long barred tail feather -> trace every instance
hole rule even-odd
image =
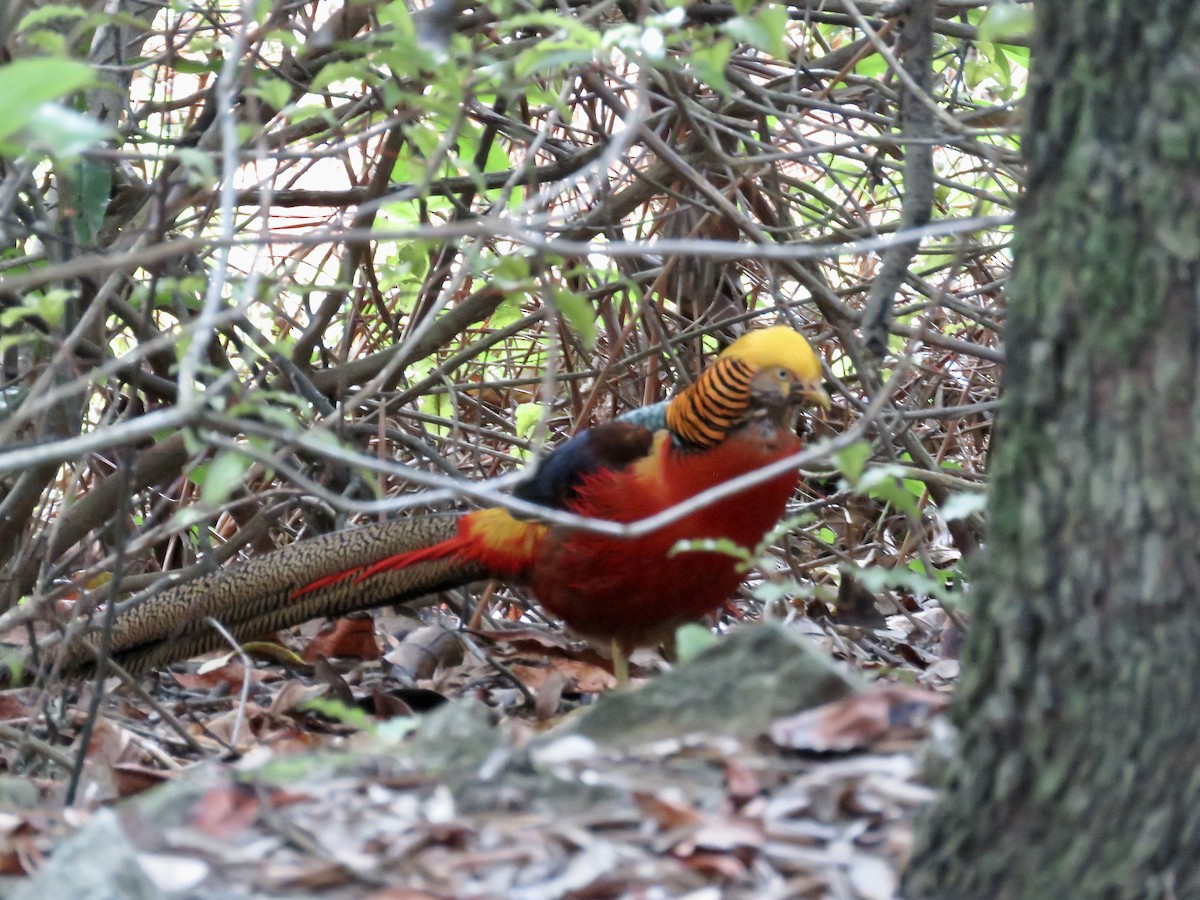
[[[275,596],[262,595],[253,607],[240,607],[244,614],[257,609],[257,614],[245,615],[232,624],[218,617],[226,629],[240,642],[296,626],[317,618],[335,617],[391,604],[403,604],[415,607],[436,599],[436,593],[488,578],[488,572],[482,564],[442,559],[383,574],[363,583],[345,581],[306,594],[297,600],[290,600],[286,589]],[[115,660],[134,675],[194,656],[228,647],[228,639],[202,621],[172,636],[112,653]]]
[[[212,616],[240,641],[325,616],[335,616],[393,603],[409,602],[432,593],[484,579],[489,575],[484,564],[437,556],[405,567],[385,570],[366,580],[345,577],[385,560],[434,548],[456,536],[458,517],[429,515],[331,533],[293,544],[168,589],[131,606],[119,606],[111,650],[113,659],[137,673],[225,646],[227,641],[206,622]],[[79,639],[86,646],[72,645],[61,660],[64,673],[80,676],[93,669],[99,636],[89,635]]]
[[[317,579],[293,591],[289,599],[294,601],[314,592],[321,591],[344,581],[357,585],[379,574],[400,570],[421,563],[455,558],[463,541],[457,533],[450,538],[431,545],[389,555],[376,561],[372,561],[342,570]]]

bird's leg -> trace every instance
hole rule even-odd
[[[628,686],[629,678],[629,661],[627,656],[619,641],[615,639],[611,643],[611,654],[613,665],[613,671],[619,687],[624,687]]]

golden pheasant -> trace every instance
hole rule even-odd
[[[221,639],[204,621],[213,616],[238,638],[249,638],[311,619],[411,600],[453,586],[495,577],[527,587],[544,608],[583,636],[612,642],[617,676],[625,680],[624,657],[634,647],[658,643],[682,623],[699,619],[724,603],[744,577],[735,556],[680,543],[719,539],[752,549],[779,520],[796,485],[797,473],[790,471],[688,513],[645,535],[626,539],[514,515],[499,506],[451,517],[425,516],[340,532],[301,542],[169,590],[118,615],[112,648],[114,659],[136,672],[221,646]],[[791,423],[797,406],[805,401],[827,407],[830,400],[820,385],[820,363],[805,339],[789,327],[777,326],[748,333],[732,343],[695,383],[672,399],[580,433],[552,452],[514,494],[527,502],[596,519],[629,523],[660,513],[712,487],[793,454],[801,445]],[[66,668],[86,668],[91,661],[73,652]]]

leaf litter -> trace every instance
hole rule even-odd
[[[151,689],[159,711],[109,692],[91,737],[75,807],[62,811],[63,773],[30,746],[5,744],[0,783],[0,885],[45,900],[73,881],[60,871],[106,853],[96,873],[156,896],[523,898],[892,898],[911,845],[914,816],[931,797],[919,760],[928,735],[939,726],[956,661],[938,659],[938,630],[896,615],[869,637],[895,652],[889,667],[864,652],[857,632],[740,625],[695,659],[644,680],[630,691],[610,693],[611,675],[594,651],[538,629],[514,629],[512,634],[451,631],[433,618],[400,639],[384,638],[382,653],[363,652],[359,622],[326,631],[316,646],[345,653],[333,662],[300,646],[310,670],[244,669],[239,659],[213,670],[157,674]],[[70,757],[84,720],[78,703],[57,714],[33,689],[5,694],[6,725],[50,740]],[[120,835],[121,853],[97,837]],[[30,790],[5,790],[5,779]]]

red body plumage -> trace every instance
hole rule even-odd
[[[362,581],[377,574],[440,559],[478,562],[490,575],[527,586],[546,609],[582,635],[609,640],[625,650],[670,638],[678,624],[702,618],[725,602],[744,578],[739,558],[723,550],[678,549],[680,541],[722,540],[752,551],[782,516],[798,479],[792,470],[695,511],[655,531],[629,540],[514,516],[499,507],[462,515],[455,538],[322,579],[299,592],[305,593],[350,577]],[[529,502],[607,521],[632,523],[664,511],[699,494],[797,452],[801,442],[789,426],[795,404],[803,398],[827,407],[829,398],[820,387],[820,363],[802,337],[786,327],[750,333],[736,341],[701,379],[674,399],[658,432],[628,421],[608,423],[577,435],[548,457],[516,494]]]
[[[351,575],[361,581],[378,573],[436,559],[453,558],[483,561],[496,576],[527,585],[542,605],[583,636],[616,640],[625,648],[656,643],[670,636],[679,624],[703,617],[725,602],[744,578],[736,557],[725,552],[690,549],[672,553],[680,541],[723,539],[752,550],[779,520],[798,480],[794,470],[702,508],[660,529],[635,538],[624,539],[571,528],[515,519],[500,508],[465,514],[459,521],[457,537],[430,547],[385,559],[352,573],[342,573],[308,587],[308,591]],[[627,523],[650,517],[715,486],[798,451],[801,442],[792,431],[778,429],[765,420],[745,427],[717,446],[700,452],[680,449],[661,431],[648,456],[621,469],[600,469],[586,476],[567,509],[583,516]]]
[[[727,600],[745,577],[737,558],[725,552],[693,550],[671,553],[679,542],[722,538],[751,551],[780,519],[798,480],[793,471],[703,508],[647,535],[626,539],[556,527],[541,541],[529,581],[530,589],[545,608],[585,636],[614,639],[626,647],[656,643],[672,635],[678,625],[709,614]],[[629,523],[655,514],[711,488],[797,451],[801,443],[794,434],[762,422],[740,431],[716,447],[698,453],[679,450],[663,434],[649,458],[622,471],[600,471],[585,481],[573,510],[587,516]]]

